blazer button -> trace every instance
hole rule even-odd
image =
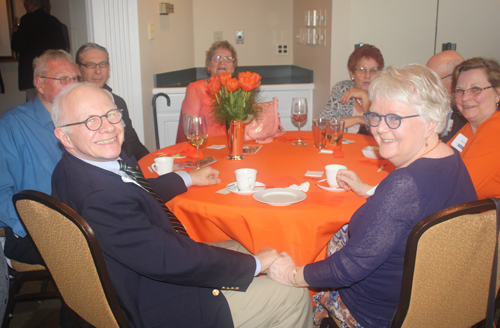
[[[212,292],[213,296],[218,296],[220,292],[218,289],[214,289]]]

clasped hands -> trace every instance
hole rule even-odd
[[[299,268],[296,273],[294,278],[294,271],[297,267],[295,263],[289,254],[285,252],[279,254],[274,248],[263,248],[255,254],[259,259],[261,263],[261,273],[267,273],[267,277],[272,280],[284,285],[298,287],[303,287],[307,286],[303,278],[302,272],[303,268]]]

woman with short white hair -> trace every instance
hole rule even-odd
[[[376,187],[363,183],[353,171],[340,170],[336,178],[340,186],[368,199],[354,214],[348,226],[344,226],[332,239],[328,246],[328,257],[322,261],[298,267],[286,252],[270,267],[268,276],[273,280],[288,285],[304,287],[308,286],[329,288],[314,296],[315,305],[314,316],[316,328],[325,316],[335,316],[344,327],[388,327],[398,305],[400,294],[405,248],[408,236],[415,225],[429,215],[446,208],[477,199],[473,184],[459,153],[440,141],[438,134],[443,130],[449,105],[449,96],[438,76],[424,65],[412,64],[398,68],[391,66],[383,70],[370,85],[369,92],[372,103],[370,110],[364,115],[375,139],[379,145],[380,154],[397,167]]]

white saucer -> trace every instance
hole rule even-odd
[[[317,186],[324,190],[331,192],[342,192],[346,191],[344,189],[339,187],[335,188],[334,187],[330,187],[326,181],[326,179],[324,179],[317,182]]]
[[[256,192],[264,190],[266,187],[263,183],[257,182],[255,182],[255,186],[253,190],[249,191],[239,191],[236,181],[232,183],[228,184],[226,188],[231,192],[240,195],[250,195],[255,193]]]
[[[306,199],[307,195],[302,191],[289,188],[273,188],[261,191],[253,195],[254,199],[260,202],[275,206],[284,206],[300,202]]]

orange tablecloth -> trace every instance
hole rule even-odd
[[[225,137],[209,137],[207,143],[202,149],[203,156],[213,156],[219,161],[211,166],[220,171],[221,183],[215,186],[201,187],[193,186],[185,193],[176,197],[167,204],[185,226],[193,239],[200,242],[234,239],[238,241],[253,253],[264,247],[273,247],[279,252],[286,251],[293,257],[297,265],[302,265],[325,258],[326,245],[331,237],[341,226],[349,221],[353,213],[364,203],[365,199],[357,196],[352,192],[333,193],[322,190],[315,184],[319,179],[308,178],[303,175],[308,171],[323,171],[326,164],[341,164],[358,173],[362,180],[373,185],[377,184],[395,168],[392,164],[386,165],[383,171],[377,172],[380,166],[389,162],[364,158],[361,150],[368,145],[377,145],[372,137],[361,135],[346,134],[344,138],[356,142],[343,145],[343,156],[319,153],[319,149],[313,148],[312,131],[302,131],[302,139],[310,143],[306,146],[291,146],[291,140],[296,140],[297,132],[290,132],[268,144],[264,144],[255,155],[246,155],[242,161],[227,160],[227,148],[216,150],[206,148],[211,145],[225,145]],[[304,201],[287,206],[278,207],[258,202],[251,196],[244,196],[231,193],[227,194],[215,193],[235,181],[234,171],[240,168],[253,168],[258,170],[257,181],[263,183],[269,188],[287,187],[291,185],[310,181],[311,186]],[[146,177],[157,177],[156,173],[152,173],[147,169],[153,162],[157,152],[153,152],[139,161]],[[244,142],[249,145],[256,145],[252,142]]]

